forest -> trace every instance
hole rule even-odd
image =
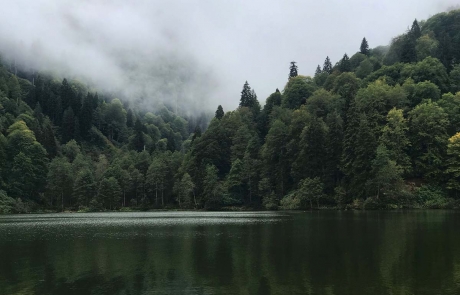
[[[276,89],[261,106],[255,91],[246,80],[241,90],[239,107],[233,111],[225,111],[219,104],[214,114],[181,115],[173,106],[161,105],[149,111],[112,93],[105,93],[77,80],[64,78],[18,66],[14,60],[0,59],[0,213],[18,213],[52,211],[83,211],[173,209],[232,210],[325,209],[460,208],[460,9],[434,15],[426,21],[414,21],[406,32],[393,38],[390,45],[371,48],[365,38],[357,46],[358,52],[344,56],[334,64],[328,56],[317,68],[313,77],[301,75],[294,60],[286,70],[286,84],[282,90]]]

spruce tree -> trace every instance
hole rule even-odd
[[[369,46],[367,41],[365,37],[364,37],[361,43],[360,49],[360,53],[365,54],[363,55],[369,56],[370,51],[369,50]]]
[[[76,103],[75,101],[77,100],[75,91],[65,78],[64,78],[61,85],[60,90],[60,96],[62,104],[62,109],[66,110],[69,107],[75,107]]]
[[[249,107],[251,102],[251,88],[248,83],[247,81],[246,81],[241,92],[240,104],[238,105],[241,107]]]
[[[315,77],[319,76],[322,72],[320,65],[318,65],[315,72]]]
[[[331,74],[332,72],[332,64],[328,56],[327,56],[324,63],[323,67],[322,72],[327,72],[325,73]]]
[[[290,67],[289,79],[294,77],[298,76],[298,68],[295,61],[293,61],[289,64],[291,64]]]
[[[66,110],[63,115],[63,119],[61,131],[62,135],[62,143],[66,143],[72,139],[73,137],[74,139],[75,131],[75,118],[74,113],[71,107],[69,106]]]
[[[345,53],[340,63],[340,64],[339,68],[342,73],[346,72],[350,72],[351,70],[351,66],[349,58],[347,54]]]
[[[92,101],[92,96],[88,93],[83,103],[82,109],[81,109],[79,117],[79,124],[81,135],[83,138],[87,138],[89,131],[90,130],[92,126],[93,114],[92,104],[91,99]]]
[[[131,142],[132,146],[136,151],[141,152],[144,148],[145,144],[144,135],[144,126],[139,119],[138,117],[134,125],[134,136]]]
[[[192,140],[192,144],[197,138],[201,137],[202,133],[201,129],[199,125],[196,125],[193,133]]]
[[[410,32],[412,36],[415,40],[421,37],[421,30],[419,25],[417,19],[415,19],[410,30]]]
[[[257,99],[257,96],[254,90],[252,90],[247,81],[246,81],[241,92],[241,97],[239,106],[242,107],[248,107],[253,113],[255,119],[256,115],[260,112],[260,105]]]
[[[222,107],[223,106],[219,105],[215,113],[215,118],[219,119],[219,120],[224,116],[224,112]]]

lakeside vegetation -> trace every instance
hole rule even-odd
[[[329,207],[358,209],[409,208],[460,208],[460,10],[451,10],[419,23],[416,19],[407,32],[394,38],[389,46],[381,46],[370,49],[366,37],[362,41],[358,52],[349,57],[346,53],[335,65],[327,56],[322,67],[318,65],[314,77],[299,75],[296,62],[291,62],[285,87],[270,94],[262,108],[255,91],[247,81],[242,88],[238,110],[224,112],[220,105],[213,116],[205,113],[189,116],[169,105],[159,105],[149,112],[139,107],[138,101],[117,98],[116,94],[102,93],[76,80],[58,79],[49,74],[33,71],[10,60],[0,61],[0,213],[18,213],[42,210],[65,211],[92,211],[117,210],[129,207],[138,210],[177,208],[215,210],[226,208],[268,209],[300,209]]]

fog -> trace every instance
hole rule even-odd
[[[224,0],[153,1],[133,0],[129,1],[113,0],[1,0],[0,51],[5,55],[38,70],[50,70],[61,76],[72,77],[95,84],[100,90],[119,92],[126,99],[144,98],[147,106],[152,106],[159,102],[176,103],[191,111],[202,110],[214,110],[221,103],[226,111],[237,107],[242,86],[246,80],[256,92],[262,105],[268,95],[278,88],[282,89],[287,81],[289,62],[296,61],[299,67],[299,74],[312,75],[318,63],[322,65],[327,54],[335,64],[346,52],[350,56],[358,50],[363,37],[367,38],[371,48],[380,45],[387,45],[393,37],[404,32],[415,18],[423,20],[454,5],[457,1],[388,0],[384,1],[348,0],[309,1],[305,0],[228,1]]]

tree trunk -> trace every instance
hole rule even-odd
[[[155,191],[155,204],[158,205],[158,185],[156,182]]]
[[[252,203],[252,190],[251,183],[251,179],[249,176],[249,182],[248,180],[249,184],[249,191],[250,203]]]
[[[197,205],[196,198],[194,190],[193,191],[193,195],[195,206],[196,209],[197,207]]]
[[[311,211],[313,207],[312,206],[312,200],[310,198],[310,202],[311,208],[310,207]]]
[[[63,193],[61,190],[61,205],[62,209],[61,209],[63,213],[64,209],[64,202],[63,204],[64,200],[63,197]]]
[[[163,208],[164,206],[164,185],[162,180],[161,187],[161,194],[162,192],[161,198]]]

